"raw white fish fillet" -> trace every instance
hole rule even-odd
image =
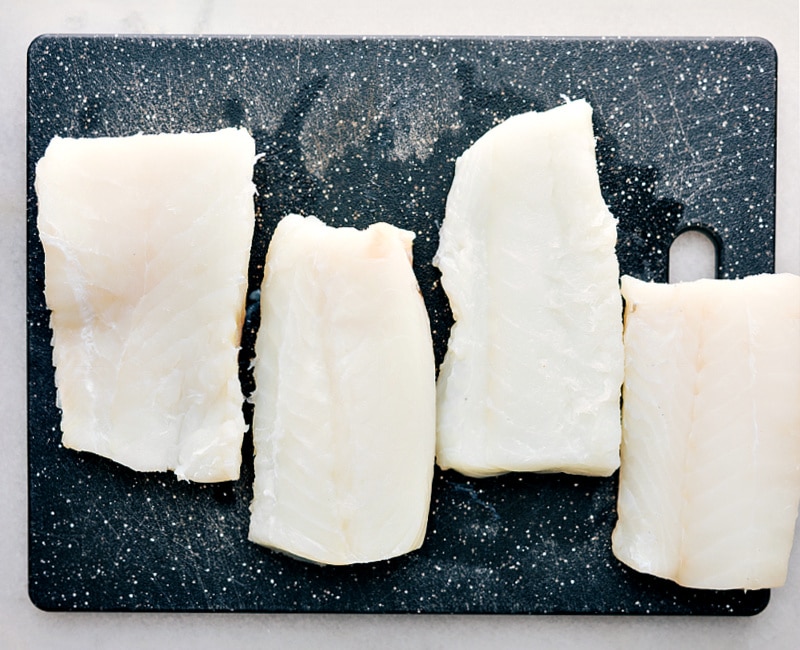
[[[237,479],[245,424],[242,412],[243,397],[238,377],[238,352],[243,318],[249,256],[254,224],[254,141],[245,130],[227,129],[215,133],[140,135],[118,138],[70,139],[54,138],[36,168],[39,230],[45,253],[45,296],[51,315],[53,353],[58,404],[62,410],[62,442],[65,447],[93,452],[140,471],[174,470],[178,477],[203,483]]]
[[[511,471],[558,471],[590,475],[611,475],[619,465],[620,422],[619,401],[623,370],[622,319],[618,264],[615,253],[616,223],[602,199],[596,167],[591,106],[581,99],[542,113],[532,112],[514,116],[486,133],[458,159],[434,264],[439,267],[455,320],[438,382],[438,465],[478,477]]]
[[[621,283],[625,302],[625,380],[623,390],[623,432],[617,524],[613,534],[613,553],[623,562],[639,571],[667,578],[687,587],[720,589],[780,587],[785,581],[800,496],[800,277],[782,274],[753,276],[737,280],[702,280],[681,284],[652,284],[624,276]]]
[[[281,220],[269,245],[261,297],[261,323],[256,346],[254,412],[255,477],[249,540],[317,563],[337,565],[375,561],[410,552],[422,545],[427,522],[435,453],[435,369],[428,316],[411,266],[412,233],[381,223],[362,230],[328,227],[314,217],[288,216]]]

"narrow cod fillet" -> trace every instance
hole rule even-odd
[[[613,553],[624,563],[641,572],[667,578],[687,587],[720,589],[780,587],[785,581],[800,496],[800,277],[782,274],[753,276],[738,280],[703,280],[680,284],[651,284],[623,276],[622,288],[625,301],[625,380],[623,390],[623,432],[617,524],[613,534]]]
[[[615,253],[616,223],[602,199],[597,172],[590,106],[584,101],[573,101],[543,113],[530,112],[510,118],[484,135],[458,159],[434,264],[439,267],[455,320],[438,382],[438,465],[477,477],[512,471],[558,471],[590,475],[611,475],[619,465],[620,422],[619,401],[623,370],[622,317],[618,264]]]
[[[322,564],[348,564],[381,560],[414,550],[422,544],[427,522],[435,454],[435,370],[428,317],[411,264],[412,233],[384,224],[374,224],[364,231],[328,227],[314,217],[288,216],[281,220],[270,243],[262,288],[262,319],[256,347],[254,414],[255,477],[249,540]]]
[[[215,133],[142,135],[120,138],[54,139],[37,165],[38,226],[45,253],[45,296],[51,315],[53,353],[58,404],[62,410],[63,446],[93,452],[140,471],[174,470],[179,478],[201,482],[229,481],[238,478],[243,434],[242,394],[238,376],[238,348],[243,318],[249,256],[254,224],[254,140],[243,130],[227,129]]]

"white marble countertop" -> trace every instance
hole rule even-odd
[[[0,288],[5,308],[0,311],[0,418],[4,453],[0,457],[0,485],[5,533],[0,539],[0,648],[131,648],[155,645],[201,649],[236,641],[242,646],[289,646],[425,648],[452,647],[571,647],[616,648],[636,645],[655,648],[692,647],[751,647],[794,648],[800,635],[800,552],[796,543],[786,587],[772,591],[771,603],[761,615],[751,618],[515,616],[98,614],[46,613],[34,608],[27,596],[25,253],[25,104],[26,47],[35,36],[45,33],[355,34],[395,35],[758,36],[770,40],[777,49],[779,66],[776,270],[800,273],[800,135],[798,126],[800,78],[799,14],[797,0],[671,0],[667,2],[651,0],[541,0],[533,4],[510,0],[481,3],[470,0],[405,0],[397,3],[359,2],[355,0],[276,2],[265,0],[183,2],[176,0],[145,0],[113,3],[93,0],[0,0],[0,75],[2,79],[0,137],[3,153],[0,165]]]

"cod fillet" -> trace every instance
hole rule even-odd
[[[381,222],[363,230],[328,227],[315,217],[288,216],[281,220],[269,245],[261,297],[261,325],[256,344],[254,415],[255,477],[249,540],[317,563],[338,565],[376,561],[406,553],[422,545],[427,523],[435,453],[435,371],[429,320],[410,261],[413,234]]]
[[[701,280],[679,284],[650,284],[625,276],[621,282],[625,301],[625,378],[623,390],[623,431],[617,523],[612,539],[613,553],[635,570],[666,578],[688,587],[716,589],[757,589],[781,586],[785,581],[800,496],[800,277],[788,274],[754,276],[735,280]]]
[[[173,471],[182,479],[201,482],[233,481],[239,474],[244,423],[238,361],[250,249],[254,225],[254,141],[245,130],[227,129],[215,133],[142,135],[85,139],[53,138],[36,168],[38,227],[45,253],[45,298],[51,313],[53,357],[64,447],[95,453],[139,471]]]
[[[579,99],[542,113],[532,112],[514,116],[486,133],[458,159],[434,264],[439,267],[455,320],[438,380],[437,464],[476,477],[515,471],[563,472],[608,476],[619,467],[620,419],[619,400],[623,369],[622,316],[618,265],[615,253],[616,223],[603,200],[597,175],[591,106]]]

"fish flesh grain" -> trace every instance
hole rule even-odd
[[[623,430],[617,523],[611,540],[615,557],[638,571],[670,579],[685,587],[716,589],[758,589],[782,586],[786,577],[800,497],[800,277],[788,274],[754,276],[733,280],[701,280],[678,284],[653,284],[623,276],[622,289],[625,300],[625,378],[623,390]]]
[[[249,255],[254,227],[254,140],[245,130],[227,129],[212,133],[186,133],[74,139],[54,137],[36,168],[38,227],[45,253],[45,298],[51,313],[53,357],[64,447],[95,453],[139,471],[174,471],[179,478],[201,483],[238,479],[245,426],[242,410],[243,396],[238,375],[238,355],[244,311]]]
[[[435,369],[429,320],[411,264],[412,233],[380,222],[362,230],[329,227],[315,217],[287,216],[280,221],[269,245],[261,294],[261,325],[256,342],[254,413],[255,474],[249,540],[316,563],[338,565],[377,561],[410,552],[422,544],[427,524],[434,465],[435,439]]]
[[[623,373],[622,314],[616,245],[616,222],[603,201],[597,172],[591,106],[581,99],[541,113],[531,112],[514,116],[487,132],[458,159],[434,262],[438,266],[455,320],[437,384],[438,425],[437,460],[440,467],[479,477],[514,471],[560,472],[608,476],[619,467],[620,422],[619,399]]]

